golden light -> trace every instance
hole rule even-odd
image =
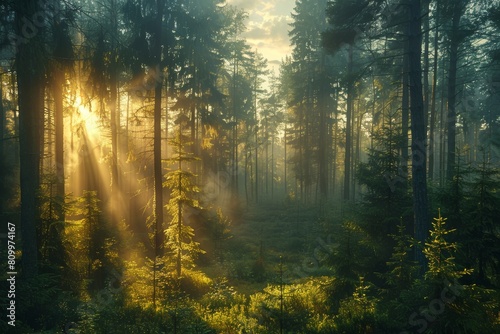
[[[79,115],[80,120],[85,126],[86,133],[89,137],[94,138],[99,137],[100,133],[99,132],[99,126],[101,121],[96,113],[91,112],[87,106],[82,102],[81,97],[77,95],[76,99],[74,104]]]

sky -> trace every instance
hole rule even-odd
[[[263,55],[268,61],[269,67],[277,70],[285,56],[291,54],[291,49],[288,34],[290,27],[289,25],[292,21],[291,14],[295,5],[295,0],[227,0],[227,3],[242,9],[249,14],[246,23],[247,31],[241,35],[246,38],[249,45]]]

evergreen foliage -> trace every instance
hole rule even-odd
[[[193,154],[185,151],[180,129],[179,133],[172,143],[175,148],[174,153],[170,161],[177,165],[176,169],[166,174],[166,179],[164,186],[171,190],[170,200],[166,207],[171,217],[171,222],[165,232],[167,239],[166,245],[169,249],[170,253],[176,260],[175,269],[179,279],[182,273],[182,268],[192,268],[194,264],[194,260],[198,254],[205,252],[199,248],[199,243],[193,240],[194,232],[193,228],[184,219],[184,213],[186,209],[201,210],[202,208],[197,198],[197,194],[200,190],[194,183],[194,174],[186,169],[186,164],[198,160]]]
[[[467,269],[458,270],[455,258],[455,254],[458,250],[458,247],[456,243],[448,241],[446,236],[450,233],[455,232],[455,229],[446,229],[445,224],[447,219],[442,217],[439,211],[438,216],[432,224],[433,228],[430,232],[430,240],[425,245],[423,252],[427,258],[429,267],[426,273],[426,279],[433,281],[438,281],[459,279],[464,275],[468,275],[471,271]]]
[[[0,256],[9,261],[0,279],[2,309],[15,302],[15,327],[4,314],[0,320],[0,333],[226,333],[309,333],[500,333],[500,112],[500,1],[442,0],[297,0],[283,13],[286,1],[188,0],[7,0],[0,2],[0,226]],[[291,54],[277,62],[276,53],[288,32]]]

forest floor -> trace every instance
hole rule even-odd
[[[260,291],[269,284],[278,284],[283,276],[284,281],[290,281],[311,276],[317,276],[330,273],[326,265],[320,262],[313,263],[319,248],[324,250],[325,245],[332,242],[331,227],[318,218],[317,208],[304,207],[299,204],[265,204],[248,206],[239,219],[230,225],[230,238],[224,242],[223,261],[212,261],[207,265],[201,268],[212,280],[218,276],[227,276],[228,283],[240,293],[247,295]]]

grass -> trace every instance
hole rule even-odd
[[[262,204],[250,206],[243,212],[238,222],[231,225],[231,233],[232,237],[224,242],[225,255],[222,263],[215,261],[206,264],[202,269],[209,277],[226,276],[233,287],[240,293],[247,295],[260,291],[268,284],[280,282],[280,256],[284,271],[300,268],[304,260],[313,256],[314,250],[318,243],[318,237],[326,238],[325,231],[325,223],[320,222],[317,217],[317,208],[309,208],[298,205],[288,205],[280,204],[274,205]],[[328,269],[322,267],[322,272]]]

